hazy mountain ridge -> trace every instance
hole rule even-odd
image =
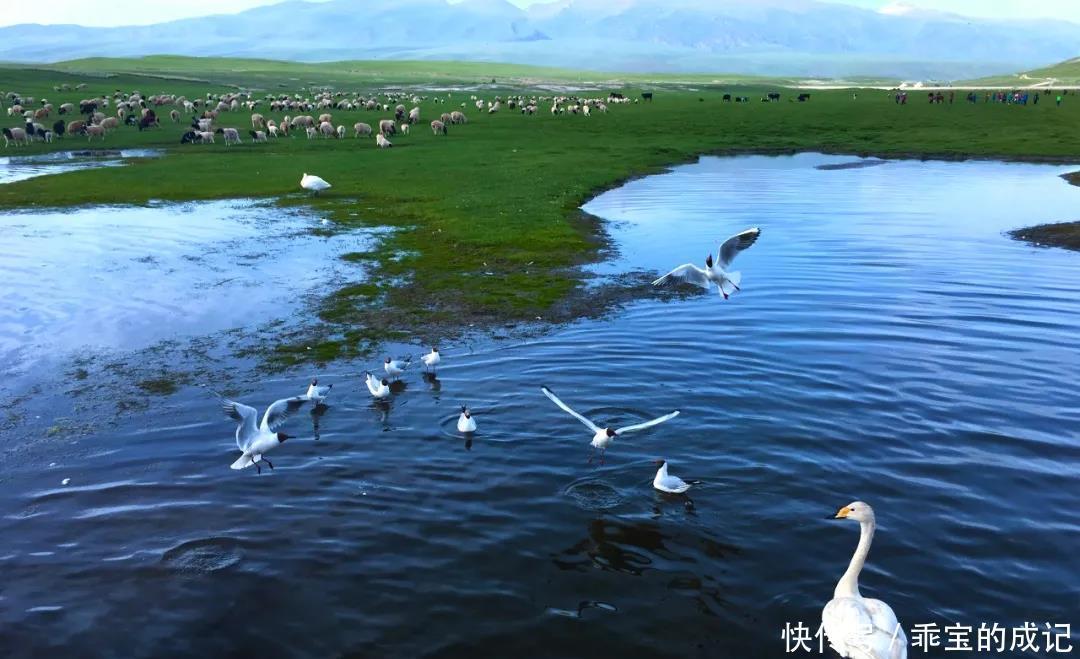
[[[415,58],[484,60],[619,71],[736,71],[744,73],[829,76],[871,74],[905,77],[968,77],[1026,69],[1075,56],[1080,50],[1080,26],[1060,21],[999,22],[924,11],[882,13],[810,0],[774,0],[752,4],[722,0],[701,3],[684,0],[565,0],[521,9],[503,0],[469,0],[451,5],[442,0],[371,0],[360,6],[348,0],[313,3],[293,0],[236,14],[200,17],[147,26],[108,28],[26,25],[0,28],[0,60],[53,61],[96,56],[136,56],[160,53],[252,57],[301,60]]]

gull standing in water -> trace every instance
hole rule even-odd
[[[333,386],[333,384],[320,386],[317,378],[312,378],[305,396],[316,405],[321,405],[329,393]]]
[[[720,293],[725,300],[736,291],[740,291],[741,272],[730,272],[726,270],[738,254],[755,243],[761,232],[760,228],[750,228],[727,239],[719,248],[716,262],[714,264],[711,252],[706,257],[704,270],[689,262],[680,266],[652,282],[654,286],[664,285],[677,279],[709,289],[714,282],[717,286]]]
[[[301,180],[300,184],[303,189],[313,192],[313,194],[317,196],[322,191],[332,187],[327,181],[318,176],[304,173]]]
[[[659,465],[653,483],[653,487],[658,490],[666,493],[677,494],[682,494],[689,490],[692,485],[698,483],[695,481],[687,482],[678,477],[668,474],[668,461],[660,459],[654,462]]]
[[[441,357],[437,347],[432,347],[431,352],[422,356],[421,359],[425,366],[432,371],[434,371],[436,367],[441,361]]]
[[[472,433],[476,431],[477,427],[476,421],[468,407],[463,405],[461,408],[461,412],[457,424],[457,430],[461,433]]]
[[[595,449],[599,448],[601,452],[600,459],[600,465],[604,463],[604,454],[608,445],[612,442],[615,437],[631,432],[640,431],[667,421],[679,415],[681,411],[677,410],[652,420],[616,429],[608,427],[600,427],[582,415],[572,409],[562,401],[545,385],[540,388],[544,394],[558,406],[585,425],[594,434],[590,443],[593,449],[588,460],[591,464]]]
[[[222,408],[227,415],[238,423],[236,431],[236,442],[243,455],[231,465],[231,469],[238,470],[254,465],[261,474],[260,462],[265,462],[272,471],[273,465],[263,455],[292,437],[277,430],[289,417],[310,401],[306,396],[296,396],[279,400],[267,407],[261,422],[257,422],[257,410],[244,404],[221,397]]]
[[[395,379],[400,377],[411,364],[411,356],[403,360],[395,360],[387,357],[384,362],[384,369],[388,376]]]
[[[381,381],[377,380],[371,372],[366,372],[366,384],[372,396],[378,399],[384,399],[390,396],[391,393],[388,382],[384,377]]]
[[[892,609],[881,600],[865,598],[860,593],[858,579],[868,554],[876,526],[874,511],[867,503],[856,501],[840,509],[835,515],[834,519],[850,519],[860,522],[860,538],[856,549],[847,569],[835,587],[833,599],[828,602],[822,611],[822,626],[829,643],[842,657],[862,659],[907,659],[907,639]]]

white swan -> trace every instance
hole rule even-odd
[[[310,175],[304,172],[300,184],[303,189],[311,191],[316,195],[321,191],[332,187],[329,183],[320,177],[315,175]]]
[[[859,591],[858,578],[863,567],[870,548],[876,525],[873,509],[864,502],[856,501],[840,509],[835,515],[835,519],[851,519],[860,522],[860,537],[858,545],[847,569],[835,587],[833,599],[827,603],[822,612],[822,626],[830,645],[843,657],[859,659],[907,659],[907,639],[892,609],[880,600],[864,598]]]
[[[712,283],[717,284],[720,294],[726,299],[738,289],[742,273],[725,271],[738,254],[755,243],[761,232],[760,228],[752,228],[741,232],[725,240],[719,248],[715,265],[711,253],[707,255],[704,270],[691,263],[680,265],[668,273],[652,282],[654,286],[664,285],[677,279],[709,289]]]

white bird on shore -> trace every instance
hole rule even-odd
[[[304,173],[300,183],[302,189],[311,191],[316,195],[322,191],[333,187],[327,181],[318,176]]]
[[[334,384],[319,386],[317,378],[313,378],[310,383],[307,391],[305,395],[307,398],[317,405],[322,403],[328,395]]]
[[[238,423],[236,431],[236,442],[243,455],[231,465],[231,469],[238,470],[254,465],[261,474],[260,462],[264,462],[273,470],[273,465],[262,456],[291,437],[285,433],[276,431],[288,418],[310,400],[304,396],[297,396],[276,401],[267,408],[261,422],[257,422],[257,410],[244,404],[221,397],[222,408],[227,415]]]
[[[847,569],[835,587],[833,599],[827,603],[822,612],[822,627],[831,646],[843,657],[863,659],[907,659],[907,639],[892,609],[882,601],[862,597],[859,589],[858,578],[868,554],[876,526],[874,511],[868,504],[856,501],[840,509],[834,519],[851,519],[860,522],[860,540]]]
[[[437,365],[441,362],[441,357],[437,347],[432,347],[431,352],[422,356],[421,359],[427,368],[434,370]]]
[[[660,459],[654,462],[659,465],[653,483],[653,487],[658,490],[666,493],[679,494],[685,493],[696,482],[687,482],[678,477],[668,474],[668,461]]]
[[[384,362],[384,370],[391,378],[398,378],[411,364],[411,355],[404,360],[395,360],[387,357]]]
[[[608,427],[601,428],[582,415],[572,409],[562,401],[548,387],[544,386],[540,388],[544,394],[558,406],[584,424],[588,429],[594,433],[590,443],[593,448],[593,453],[598,447],[601,451],[600,464],[603,464],[604,456],[607,447],[613,440],[617,436],[632,432],[643,430],[669,420],[679,415],[681,411],[677,410],[652,420],[616,429]],[[590,464],[593,458],[591,452],[589,459]]]
[[[714,282],[717,286],[721,295],[726,299],[736,291],[740,290],[741,272],[726,272],[726,270],[738,254],[755,243],[761,232],[760,228],[751,228],[734,235],[722,243],[718,251],[717,259],[714,265],[711,252],[707,256],[704,270],[689,262],[680,266],[652,282],[654,286],[664,285],[677,279],[709,289]]]
[[[477,425],[475,420],[467,406],[461,406],[461,412],[457,424],[457,430],[461,433],[471,433],[476,431]]]
[[[388,381],[385,378],[380,381],[376,379],[374,375],[370,372],[366,372],[366,384],[372,396],[378,399],[384,399],[390,396],[390,390]]]

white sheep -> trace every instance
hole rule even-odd
[[[439,120],[433,120],[430,125],[434,135],[438,135],[440,134],[447,135],[447,127],[445,123]]]
[[[392,120],[386,119],[384,120],[380,120],[379,125],[379,132],[386,136],[392,135],[396,133],[396,123]]]
[[[344,125],[339,125],[336,130],[336,134],[338,139],[344,139],[346,135],[346,129]]]
[[[355,137],[360,137],[361,135],[368,136],[372,134],[372,128],[368,123],[358,122],[354,124]]]
[[[409,119],[408,123],[413,124],[418,123],[420,119],[420,107],[413,107],[409,113]]]
[[[478,100],[475,102],[475,106],[477,110],[483,110],[484,108],[484,104],[483,100]]]
[[[22,128],[4,128],[2,132],[5,142],[5,149],[11,143],[20,144],[18,143],[28,144],[29,140],[26,131]]]
[[[467,118],[465,114],[459,111],[454,111],[450,113],[450,123],[455,124],[465,124],[468,122]]]
[[[262,114],[255,113],[251,115],[251,119],[252,129],[256,129],[265,128],[265,120]]]
[[[267,135],[265,131],[259,130],[252,130],[248,132],[252,138],[253,142],[267,142]]]
[[[376,133],[376,142],[378,148],[388,148],[393,146],[391,142],[381,133]]]
[[[218,128],[215,132],[222,135],[225,141],[226,146],[232,143],[240,144],[241,142],[239,131],[235,128]]]
[[[278,137],[278,127],[275,125],[269,125],[268,128],[268,135],[271,137]]]
[[[324,138],[335,136],[336,132],[334,127],[329,121],[325,121],[320,123],[319,127],[319,131]]]
[[[119,124],[119,120],[115,117],[108,117],[99,124],[104,130],[108,131],[117,128]]]
[[[200,139],[200,142],[205,143],[215,143],[215,136],[214,132],[210,131],[197,131]]]
[[[99,125],[88,125],[82,130],[88,137],[88,142],[90,142],[93,137],[97,136],[104,140],[105,134],[105,129]]]

